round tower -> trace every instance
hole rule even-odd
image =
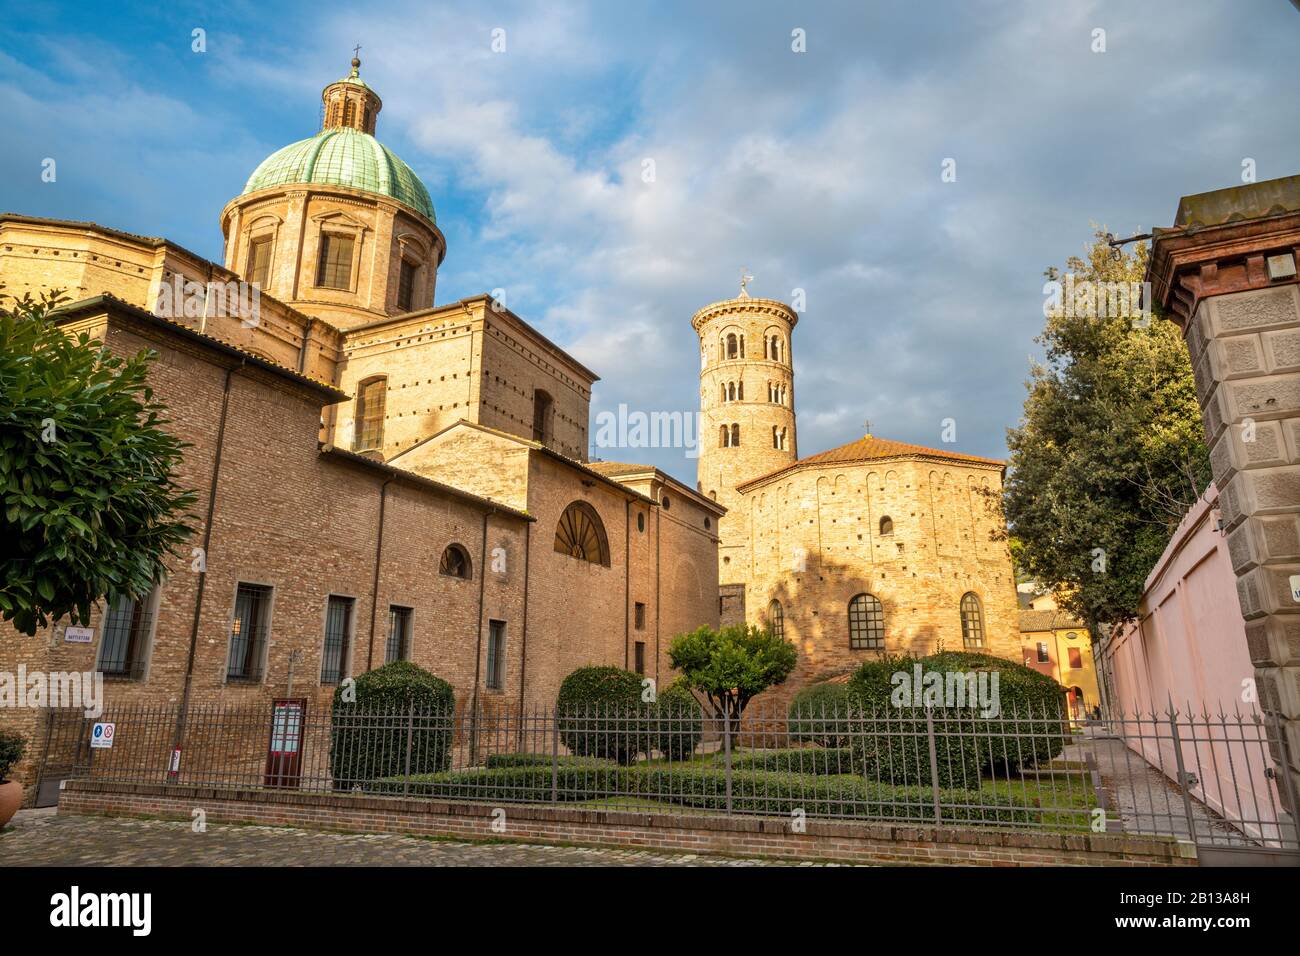
[[[697,475],[700,490],[731,511],[718,525],[723,552],[743,545],[737,485],[797,461],[797,445],[791,341],[798,316],[791,307],[777,300],[750,297],[743,284],[738,297],[706,306],[693,315],[692,325],[699,336],[701,360],[701,399],[700,450]]]

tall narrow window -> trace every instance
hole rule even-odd
[[[551,422],[553,415],[553,399],[545,390],[536,389],[534,395],[533,424],[533,440],[542,444],[546,444],[551,440],[552,434]]]
[[[414,286],[417,267],[403,257],[400,261],[397,305],[403,311],[411,311],[414,297]]]
[[[487,653],[485,686],[489,689],[498,690],[503,689],[505,664],[505,622],[497,620],[490,620]]]
[[[851,649],[879,650],[884,648],[884,616],[882,603],[873,595],[864,593],[855,596],[849,603],[848,609],[850,644]]]
[[[779,601],[774,599],[770,603],[768,609],[768,626],[773,636],[779,640],[784,639],[784,621],[783,608]]]
[[[730,443],[730,432],[727,425],[724,424],[720,426],[720,447],[729,447]]]
[[[256,682],[261,681],[270,611],[271,587],[240,583],[237,590],[234,616],[232,621],[227,670],[227,681]]]
[[[1069,667],[1073,669],[1078,669],[1082,667],[1082,662],[1081,649],[1077,647],[1069,647],[1068,651]]]
[[[363,381],[357,390],[354,439],[353,451],[364,451],[382,449],[387,385],[386,378],[378,377]]]
[[[731,424],[730,443],[731,447],[740,447],[740,427],[738,423]]]
[[[977,596],[972,592],[968,592],[962,598],[960,604],[960,610],[964,648],[976,649],[984,647],[984,625],[981,605]]]
[[[325,636],[322,658],[321,681],[322,685],[334,685],[341,681],[348,663],[348,656],[351,634],[354,599],[331,595],[327,604]]]
[[[320,238],[320,250],[318,264],[317,286],[345,290],[350,288],[353,256],[353,238],[322,232]]]
[[[636,641],[634,649],[635,674],[644,675],[645,671],[645,655],[646,643],[643,641]]]
[[[385,663],[410,659],[412,614],[412,609],[408,607],[390,606],[389,628],[385,652]]]
[[[137,600],[124,595],[110,597],[104,619],[97,670],[107,677],[135,680],[144,676],[145,654],[152,616],[147,612],[151,602],[151,594]]]
[[[726,342],[726,358],[733,359],[737,358],[739,353],[738,346],[738,337],[733,333],[727,335]]]
[[[638,630],[644,630],[646,623],[646,605],[641,602],[636,602],[634,613],[634,627]]]
[[[270,236],[255,238],[250,243],[248,257],[248,281],[264,290],[268,283],[271,260],[272,241]]]
[[[1037,663],[1048,663],[1050,660],[1048,645],[1046,642],[1037,642]]]

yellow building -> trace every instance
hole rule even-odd
[[[1101,703],[1090,635],[1087,626],[1059,608],[1050,593],[1028,596],[1028,607],[1020,611],[1020,627],[1023,658],[1026,665],[1053,678],[1067,689],[1071,711],[1075,719],[1082,719]]]

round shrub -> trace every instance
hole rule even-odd
[[[337,789],[349,789],[368,781],[407,773],[408,739],[410,774],[442,771],[450,767],[454,729],[454,691],[449,683],[412,663],[399,660],[358,676],[355,680],[355,702],[344,701],[344,687],[336,688],[332,710],[331,772]]]
[[[1015,770],[1056,757],[1067,743],[1063,691],[1053,680],[1017,662],[972,652],[941,652],[924,658],[890,657],[862,664],[849,682],[849,694],[854,713],[861,718],[851,742],[856,771],[896,784],[930,784],[932,780],[926,710],[915,697],[897,700],[895,674],[907,674],[909,687],[914,683],[918,665],[922,674],[939,673],[946,687],[961,684],[968,691],[970,676],[983,671],[997,674],[997,713],[986,716],[982,704],[969,698],[961,706],[939,706],[931,708],[939,786],[974,786],[981,775],[997,770]]]
[[[811,684],[799,690],[791,701],[788,711],[788,731],[792,740],[814,743],[823,747],[831,748],[848,746],[850,728],[848,723],[850,703],[848,685],[821,682]]]
[[[561,740],[573,755],[608,758],[626,766],[634,761],[638,753],[648,749],[643,725],[650,708],[642,702],[643,677],[615,666],[587,666],[571,672],[561,684],[557,700],[557,715]]]
[[[703,735],[703,709],[683,679],[679,678],[658,694],[656,702],[650,709],[650,738],[652,746],[669,760],[680,760],[690,758]]]
[[[8,782],[9,775],[22,756],[25,750],[25,741],[24,737],[14,732],[0,730],[0,784]]]

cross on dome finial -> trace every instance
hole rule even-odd
[[[354,77],[358,75],[359,67],[361,65],[359,57],[360,48],[362,48],[360,44],[354,45],[354,56],[351,62],[352,71],[350,75]]]

